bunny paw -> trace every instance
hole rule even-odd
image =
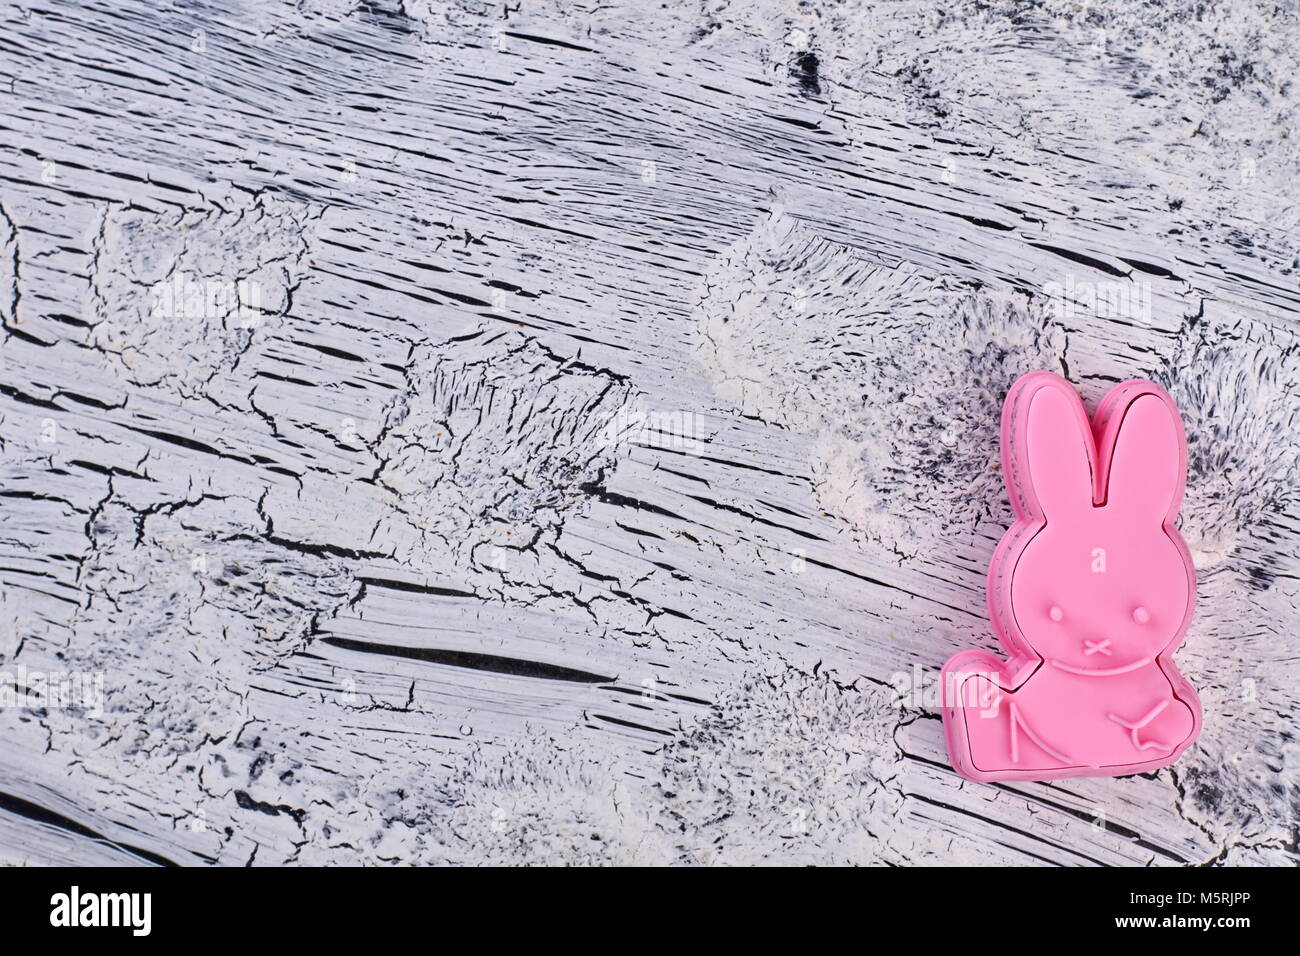
[[[1136,720],[1127,720],[1113,713],[1108,714],[1109,719],[1129,731],[1129,738],[1134,749],[1139,751],[1152,750],[1160,752],[1168,752],[1190,732],[1190,727],[1183,728],[1183,724],[1189,721],[1190,715],[1186,714],[1184,706],[1171,708],[1171,701],[1167,699],[1160,702]]]

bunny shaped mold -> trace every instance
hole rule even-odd
[[[1170,765],[1193,742],[1201,727],[1201,709],[1195,691],[1180,675],[1171,657],[1187,630],[1194,601],[1195,577],[1189,554],[1174,524],[1181,503],[1186,471],[1186,448],[1179,413],[1167,393],[1151,382],[1135,380],[1116,385],[1103,400],[1091,425],[1075,388],[1055,373],[1035,372],[1018,379],[1007,396],[1002,417],[1002,464],[1016,519],[994,552],[988,578],[988,602],[994,629],[1009,660],[979,649],[961,652],[948,660],[941,675],[942,713],[950,760],[959,774],[976,781],[1046,779],[1134,774]]]

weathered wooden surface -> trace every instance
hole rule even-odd
[[[1296,863],[1300,358],[1295,120],[1297,8],[1286,4],[842,3],[349,2],[179,4],[7,4],[0,20],[0,292],[4,682],[18,693],[52,671],[87,678],[103,695],[0,707],[0,847],[9,862],[338,863],[503,862]],[[1182,526],[1199,568],[1200,602],[1179,666],[1202,692],[1207,720],[1200,742],[1172,769],[1133,778],[1000,786],[966,784],[947,767],[930,681],[954,649],[990,645],[982,575],[1010,513],[996,468],[996,415],[1009,382],[1035,367],[1063,370],[1093,403],[1117,379],[1147,375],[1168,386],[1184,411],[1192,448]],[[159,281],[218,290],[216,306],[160,302]],[[233,284],[257,311],[219,300]]]

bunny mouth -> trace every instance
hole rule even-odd
[[[1065,672],[1078,675],[1098,677],[1119,675],[1131,672],[1152,663],[1153,658],[1144,658],[1119,667],[1098,669],[1077,667],[1055,659],[1049,659],[1047,663]]]
[[[1087,640],[1084,641],[1085,649],[1085,656],[1089,656],[1098,653],[1111,656],[1112,652],[1109,647],[1112,643],[1111,639],[1106,639],[1099,642],[1095,642]]]

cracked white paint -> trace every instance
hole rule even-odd
[[[735,402],[737,412],[808,433],[815,441],[808,466],[820,507],[846,520],[854,531],[872,545],[912,558],[955,533],[969,536],[987,516],[987,503],[998,499],[1002,481],[994,454],[1005,384],[1033,369],[1058,367],[1068,341],[1063,328],[1019,296],[978,291],[948,277],[926,276],[910,266],[880,266],[779,214],[721,257],[707,279],[709,291],[702,305],[702,362],[715,378],[718,397]]]
[[[240,361],[258,335],[275,335],[302,269],[301,259],[310,241],[309,214],[297,204],[264,198],[247,207],[225,212],[178,211],[164,216],[136,211],[114,212],[97,225],[92,271],[94,345],[125,364],[127,382],[140,387],[162,385],[187,397],[208,393],[216,398],[247,393],[246,376],[236,374]]]
[[[69,10],[2,9],[0,71],[12,78],[0,162],[0,673],[70,670],[103,676],[104,707],[0,707],[0,856],[16,863],[736,863],[1293,864],[1295,855],[1300,386],[1294,138],[1296,11],[1172,1],[1159,5],[741,2],[671,5],[287,2],[186,10],[86,1]],[[1060,369],[1093,404],[1117,379],[1148,375],[1168,387],[1183,411],[1191,444],[1183,529],[1200,571],[1198,611],[1178,661],[1206,703],[1203,737],[1173,768],[1146,776],[990,787],[964,782],[947,767],[932,685],[940,663],[958,647],[990,646],[983,575],[1009,515],[994,446],[1002,394],[1019,373]],[[212,305],[157,305],[158,283],[178,276],[213,294]],[[1099,307],[1109,293],[1138,296],[1139,315]]]
[[[435,538],[451,560],[483,562],[478,548],[498,551],[495,564],[509,561],[507,552],[533,548],[539,536],[561,524],[565,512],[586,506],[585,485],[598,481],[603,470],[612,467],[617,443],[610,443],[608,430],[627,401],[629,389],[607,373],[586,369],[551,354],[521,333],[487,329],[455,341],[416,348],[409,361],[406,387],[384,413],[375,482],[392,494],[384,517],[404,521],[419,539]],[[404,531],[383,524],[377,534],[401,538]]]

